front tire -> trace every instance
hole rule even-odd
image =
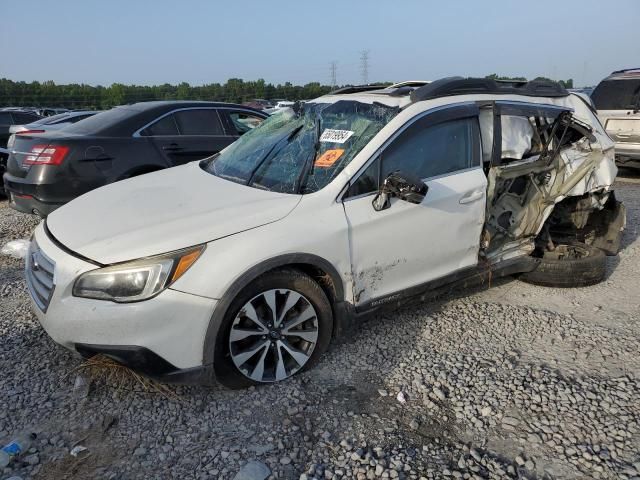
[[[232,302],[225,315],[216,343],[214,366],[217,381],[230,388],[241,388],[266,383],[281,381],[315,365],[330,343],[333,326],[333,318],[331,305],[324,291],[311,277],[295,269],[280,269],[262,275],[242,290]]]
[[[606,275],[606,256],[603,250],[581,243],[572,244],[558,244],[553,252],[545,251],[538,267],[533,271],[521,274],[519,279],[528,283],[543,286],[564,288],[581,287],[593,285],[602,282]]]

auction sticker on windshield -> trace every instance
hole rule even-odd
[[[346,142],[354,133],[353,131],[343,130],[329,129],[325,129],[322,134],[320,138],[320,142],[324,142],[339,143],[341,144]]]
[[[332,149],[324,152],[313,164],[317,167],[326,168],[330,167],[341,157],[344,152],[343,149]]]

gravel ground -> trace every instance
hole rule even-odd
[[[640,185],[624,182],[617,186],[618,195],[628,204],[628,226],[619,258],[609,258],[610,274],[604,283],[590,288],[559,290],[536,287],[511,279],[501,281],[490,290],[469,292],[367,321],[351,341],[334,345],[317,368],[283,384],[241,391],[199,387],[157,387],[114,369],[82,375],[79,360],[47,338],[30,311],[20,261],[0,256],[0,372],[0,441],[7,441],[14,432],[35,431],[39,437],[28,454],[0,473],[0,479],[17,475],[25,479],[117,478],[246,479],[282,478],[286,479],[377,478],[417,478],[640,479],[640,268]],[[32,217],[15,213],[0,201],[0,246],[15,238],[27,238],[36,223]],[[88,390],[77,384],[79,375],[90,380]],[[88,448],[76,457],[69,452],[76,445]]]

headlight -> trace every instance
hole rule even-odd
[[[73,296],[106,300],[117,302],[133,302],[151,298],[166,288],[183,275],[198,258],[205,248],[203,244],[197,247],[178,251],[167,254],[115,265],[94,270],[82,274],[75,282],[73,289]]]

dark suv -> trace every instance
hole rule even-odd
[[[241,105],[209,102],[159,101],[120,106],[83,120],[62,130],[35,134],[17,134],[9,158],[4,180],[4,186],[10,198],[10,206],[19,211],[46,216],[58,207],[91,190],[119,180],[205,158],[217,153],[267,117],[265,113]]]
[[[591,95],[598,112],[599,117],[607,132],[616,143],[615,150],[616,161],[618,165],[640,169],[640,68],[616,71],[600,82]]]

